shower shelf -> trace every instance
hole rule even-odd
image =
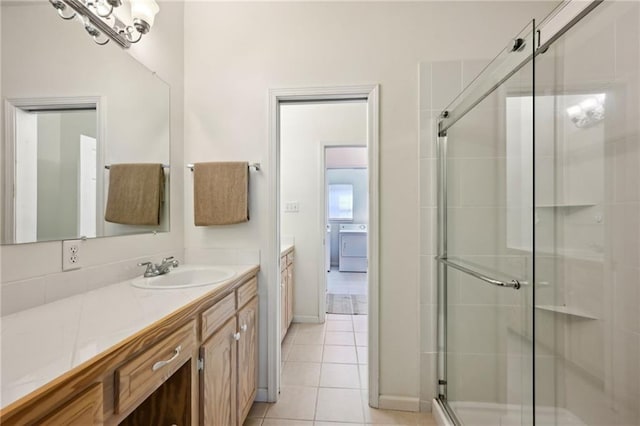
[[[535,208],[584,208],[596,206],[598,204],[592,203],[559,203],[555,204],[543,204],[535,205]]]
[[[579,309],[565,306],[551,305],[536,305],[536,309],[572,316],[592,320],[598,320],[599,318],[592,315]]]

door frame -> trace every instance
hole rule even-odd
[[[278,400],[280,385],[281,354],[280,323],[280,231],[281,227],[280,160],[280,105],[287,102],[334,101],[363,100],[367,102],[367,126],[369,213],[368,251],[369,259],[368,282],[368,345],[369,405],[376,408],[379,404],[379,138],[379,106],[380,88],[378,84],[366,85],[279,89],[270,89],[269,94],[269,163],[273,169],[269,179],[269,211],[268,215],[269,231],[269,240],[266,258],[268,282],[267,301],[267,400],[272,403]]]

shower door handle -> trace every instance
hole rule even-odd
[[[458,270],[474,277],[490,284],[501,287],[510,288],[517,290],[521,288],[521,283],[517,280],[512,280],[509,282],[507,282],[492,278],[478,272],[472,270],[456,263],[450,261],[445,258],[437,256],[436,260],[448,266]]]

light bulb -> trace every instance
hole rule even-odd
[[[159,7],[155,0],[131,0],[131,14],[133,19],[139,21],[141,25],[136,25],[136,29],[143,34],[149,31],[149,29],[153,26],[156,14],[159,12]]]
[[[103,0],[98,0],[94,5],[96,12],[99,16],[103,18],[107,18],[111,16],[113,10],[113,6],[110,5],[110,4]]]
[[[575,105],[570,107],[566,109],[568,116],[572,119],[580,117],[583,113],[582,108],[579,106]]]
[[[587,98],[579,104],[585,113],[588,113],[594,110],[598,107],[598,103],[596,99],[594,98]]]

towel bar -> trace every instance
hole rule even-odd
[[[250,163],[248,167],[250,168],[248,169],[253,169],[256,171],[260,171],[261,169],[261,163]],[[187,164],[186,167],[192,171],[194,170],[194,164]]]
[[[171,167],[169,165],[163,164],[162,167],[166,169]],[[108,170],[111,168],[111,165],[105,165],[104,168]]]

